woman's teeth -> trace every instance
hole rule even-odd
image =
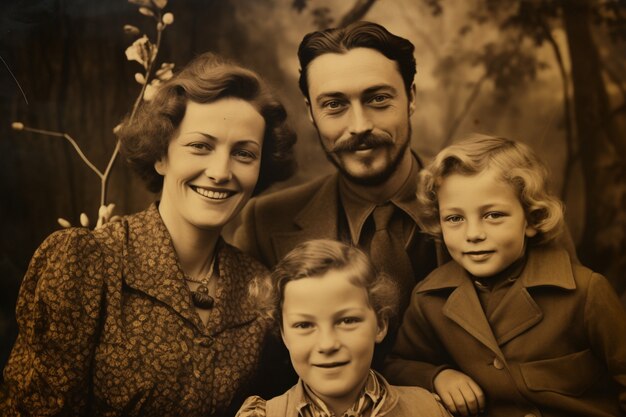
[[[199,194],[208,198],[215,199],[219,199],[219,200],[228,198],[229,197],[231,193],[227,192],[220,192],[207,190],[200,188],[196,187],[192,188]]]

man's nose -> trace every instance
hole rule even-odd
[[[228,183],[232,178],[231,160],[229,156],[223,152],[215,152],[206,158],[206,167],[204,173],[207,177],[217,184]]]
[[[368,113],[361,103],[356,103],[351,106],[350,113],[351,119],[349,128],[350,134],[354,135],[359,134],[373,130],[373,125],[371,121]]]

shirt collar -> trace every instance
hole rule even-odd
[[[341,201],[343,206],[350,232],[351,239],[353,244],[358,244],[364,224],[376,206],[387,202],[375,201],[368,200],[358,195],[346,184],[346,180],[340,175],[338,187]],[[405,181],[396,194],[388,200],[404,212],[417,224],[418,205],[416,195],[418,180],[418,175],[421,165],[416,155],[412,152],[411,168],[408,176]]]
[[[341,417],[350,416],[361,416],[369,409],[374,407],[385,399],[387,392],[384,385],[378,378],[375,372],[370,369],[365,385],[355,402]],[[298,399],[297,404],[298,415],[301,417],[339,417],[332,413],[321,399],[300,379],[296,393]]]

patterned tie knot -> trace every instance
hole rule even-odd
[[[391,203],[387,203],[383,205],[376,206],[372,214],[375,226],[375,230],[378,231],[389,229],[388,228],[390,221],[395,209],[394,205]]]

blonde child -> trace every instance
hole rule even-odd
[[[269,299],[265,304],[272,307],[284,342],[289,351],[293,366],[300,379],[297,384],[284,394],[269,401],[249,396],[236,417],[361,417],[410,417],[450,416],[431,392],[415,387],[398,387],[389,385],[381,375],[370,369],[375,344],[381,342],[386,335],[389,317],[396,311],[398,294],[394,283],[386,276],[377,274],[367,256],[358,249],[333,240],[313,240],[296,246],[274,269],[270,286],[257,286],[254,292],[258,300]]]
[[[532,151],[525,145],[504,138],[480,137],[445,148],[421,175],[418,196],[422,209],[422,229],[443,240],[453,260],[437,269],[416,287],[384,373],[392,383],[422,386],[436,391],[451,412],[466,415],[482,413],[491,416],[622,416],[626,411],[626,313],[606,278],[571,261],[566,252],[551,244],[560,232],[563,217],[561,203],[548,193],[546,186],[547,171]]]

